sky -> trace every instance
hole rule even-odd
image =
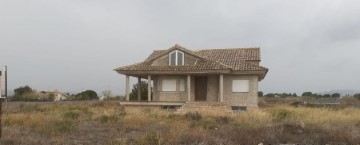
[[[269,72],[263,81],[259,83],[259,89],[266,93],[275,92],[295,92],[300,93],[306,91],[319,92],[340,89],[351,89],[360,90],[360,1],[354,0],[217,0],[180,0],[176,1],[162,0],[53,0],[0,0],[0,65],[8,65],[9,90],[22,86],[27,85],[37,90],[55,90],[74,93],[90,89],[99,92],[109,89],[115,94],[122,95],[125,91],[125,77],[112,70],[118,67],[143,61],[155,49],[167,49],[177,44],[193,50],[208,48],[222,48],[261,47],[261,65],[269,68]],[[133,77],[132,82],[137,80]]]

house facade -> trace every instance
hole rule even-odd
[[[176,44],[176,45],[166,50],[155,50],[145,61],[131,65],[119,67],[114,70],[117,72],[126,75],[126,100],[129,100],[129,94],[130,88],[129,81],[129,77],[137,77],[139,82],[143,79],[147,79],[148,83],[148,94],[147,101],[176,102],[224,102],[230,106],[249,107],[258,107],[258,82],[263,80],[268,71],[268,69],[259,65],[260,61],[260,48],[239,48],[217,49],[213,49],[191,50]],[[141,96],[138,96],[138,101],[140,101]]]

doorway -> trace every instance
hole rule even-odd
[[[207,77],[203,76],[198,76],[200,77],[195,77],[195,101],[206,101],[207,91]]]

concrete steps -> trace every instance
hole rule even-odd
[[[231,108],[227,103],[221,102],[187,102],[181,106],[178,110],[177,108],[177,113],[197,112],[214,112],[212,113],[220,112],[225,113],[223,112],[228,112],[232,109]]]

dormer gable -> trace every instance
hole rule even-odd
[[[169,66],[183,66],[184,64],[185,59],[184,58],[184,54],[185,56],[184,52],[183,52],[179,50],[175,50],[169,53]]]

